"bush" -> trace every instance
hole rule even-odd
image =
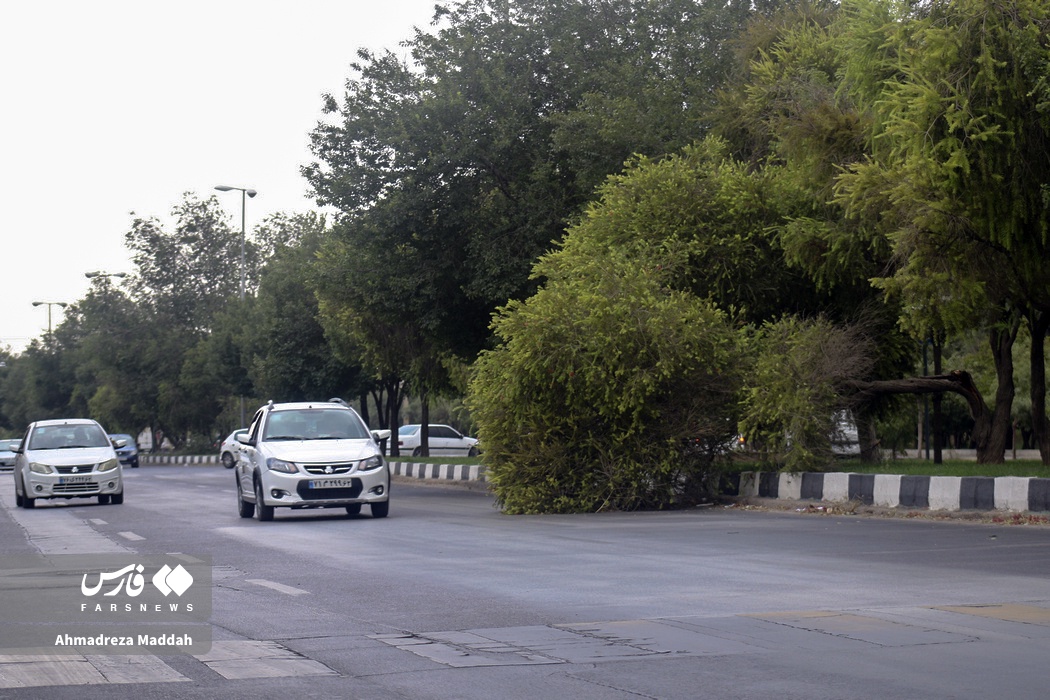
[[[736,431],[738,337],[715,306],[690,294],[671,290],[665,283],[667,266],[653,262],[645,268],[611,250],[602,256],[581,260],[571,274],[555,274],[534,297],[502,308],[492,327],[501,344],[479,358],[469,400],[485,450],[483,457],[499,504],[509,513],[578,512],[678,507],[696,503],[714,489],[714,469]],[[555,272],[541,262],[538,272]]]

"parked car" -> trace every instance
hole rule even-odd
[[[832,453],[838,457],[855,457],[861,454],[858,429],[851,412],[847,411],[840,411],[835,414],[835,428],[831,437]]]
[[[220,459],[224,467],[231,470],[235,465],[240,452],[241,446],[237,439],[237,435],[248,435],[248,429],[238,429],[233,432],[222,441],[220,448]]]
[[[275,508],[344,508],[349,516],[359,514],[363,504],[369,505],[372,518],[382,518],[388,516],[391,475],[378,444],[379,440],[389,438],[390,431],[370,431],[358,414],[347,405],[333,402],[275,404],[271,402],[255,413],[247,434],[236,437],[241,446],[240,458],[236,461],[235,468],[239,513],[242,518],[256,517],[262,521],[273,520]]]
[[[109,434],[109,437],[115,446],[119,442],[124,442],[123,446],[115,448],[116,454],[122,465],[134,468],[139,468],[139,452],[137,444],[135,440],[131,435],[125,434]]]
[[[478,440],[474,438],[463,435],[450,426],[438,424],[429,424],[428,445],[430,455],[461,456],[476,456],[479,452]],[[419,456],[421,452],[421,424],[410,424],[401,426],[398,431],[398,440],[399,450],[403,453],[410,453],[414,456]]]
[[[58,419],[32,422],[17,448],[14,473],[16,505],[25,508],[33,508],[37,499],[64,499],[97,497],[100,504],[123,504],[124,494],[121,464],[114,447],[124,447],[123,440],[118,440],[115,446],[98,422],[88,419]]]
[[[16,457],[15,451],[20,443],[21,439],[2,439],[0,442],[0,471],[13,471]]]

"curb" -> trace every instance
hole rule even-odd
[[[423,480],[469,481],[486,482],[486,469],[483,465],[438,464],[401,462],[389,462],[392,475]]]
[[[486,469],[483,465],[441,464],[389,461],[391,475],[413,479],[464,482],[486,482]],[[140,455],[140,465],[147,466],[178,465],[189,466],[222,466],[218,455],[189,456],[185,455]]]
[[[140,465],[145,466],[174,465],[205,465],[209,466],[222,465],[218,455],[162,455],[146,454],[140,453],[139,458]]]
[[[857,501],[866,505],[893,508],[924,508],[934,511],[963,511],[1050,512],[1050,479],[1029,477],[952,477],[843,473],[800,473],[742,472],[736,488],[736,496],[838,503]]]

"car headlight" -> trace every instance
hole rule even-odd
[[[29,466],[30,471],[35,473],[42,474],[51,474],[55,472],[50,465],[39,463],[30,463]]]
[[[97,471],[102,472],[110,471],[117,468],[120,464],[118,459],[115,458],[104,461],[97,466]]]
[[[267,467],[269,470],[286,473],[297,473],[298,469],[294,463],[274,458],[268,458],[266,462]]]
[[[383,459],[380,455],[376,455],[359,462],[357,469],[359,471],[370,471],[382,467],[384,463]]]

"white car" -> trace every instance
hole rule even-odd
[[[59,419],[39,421],[30,424],[17,450],[14,473],[16,505],[25,508],[33,508],[37,499],[64,499],[97,497],[100,504],[122,504],[124,499],[122,469],[111,439],[97,422],[89,419]],[[118,439],[116,446],[121,448],[123,441]]]
[[[221,443],[220,450],[220,459],[224,467],[228,469],[232,469],[236,463],[241,449],[241,445],[237,438],[238,435],[248,435],[248,429],[238,429],[233,432]]]
[[[256,412],[247,435],[237,436],[242,451],[235,467],[239,513],[242,518],[256,517],[262,521],[273,520],[275,508],[345,508],[348,515],[357,515],[364,504],[369,505],[372,518],[382,518],[388,515],[391,476],[377,441],[389,438],[389,431],[371,432],[356,412],[346,405],[332,402],[275,404],[271,402]]]
[[[428,439],[429,454],[435,456],[441,455],[448,456],[476,456],[479,452],[478,440],[461,434],[450,426],[437,424],[429,424]],[[421,455],[421,424],[410,424],[401,426],[398,431],[398,439],[399,451],[417,456]]]
[[[0,471],[13,471],[16,457],[15,451],[20,443],[20,439],[2,439],[0,442]]]

